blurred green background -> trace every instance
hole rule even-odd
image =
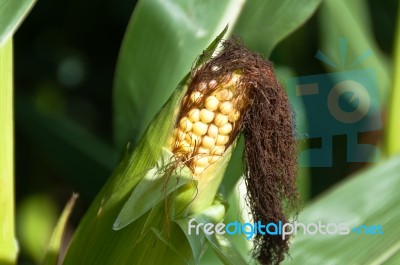
[[[19,264],[38,264],[59,214],[73,191],[79,193],[80,197],[72,216],[68,234],[71,235],[85,211],[116,165],[122,150],[114,141],[112,97],[117,61],[124,34],[136,2],[123,0],[113,1],[61,1],[39,0],[14,37],[15,83],[15,112],[17,233],[21,248]],[[365,48],[372,48],[374,57],[385,67],[390,66],[393,57],[398,1],[392,0],[385,1],[369,0],[365,1],[355,1],[351,14],[358,22],[363,21],[361,31],[366,37],[359,46],[351,40],[352,31],[351,24],[344,20],[340,7],[328,7],[324,10],[318,9],[308,21],[274,48],[270,56],[283,83],[288,77],[327,73],[329,69],[321,62],[313,57],[318,49],[333,51],[337,48],[337,37],[349,37],[349,45],[356,45],[354,53],[361,54]],[[333,136],[333,167],[301,169],[302,174],[307,175],[302,183],[302,194],[305,201],[311,200],[351,174],[370,164],[366,163],[347,163],[346,158],[346,135]],[[258,49],[260,45],[253,35],[257,35],[257,29],[247,28],[243,39],[249,46],[265,54],[269,49]],[[366,141],[382,147],[382,131],[362,134]],[[384,124],[388,110],[385,98],[388,92],[380,92]],[[338,30],[337,35],[328,30],[330,26],[339,28],[341,23],[349,26],[348,32]],[[169,38],[168,34],[158,34],[158,40],[162,42]],[[241,21],[233,32],[244,32]],[[318,146],[318,141],[311,141],[310,146]],[[154,96],[162,104],[165,98]],[[195,57],[186,60],[194,61]],[[388,78],[391,72],[386,72]],[[173,61],[170,67],[174,68]]]

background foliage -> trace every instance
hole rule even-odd
[[[320,1],[278,1],[250,1],[243,7],[237,7],[238,1],[220,1],[216,4],[204,4],[191,9],[191,1],[129,1],[123,0],[111,2],[79,1],[58,1],[40,0],[14,37],[15,92],[16,183],[18,236],[21,247],[19,264],[36,264],[43,258],[45,248],[60,212],[73,191],[79,192],[80,197],[69,228],[69,235],[117,163],[126,139],[137,140],[154,114],[169,96],[177,83],[189,69],[196,57],[233,16],[236,22],[230,29],[242,37],[249,47],[262,53],[273,61],[283,82],[289,77],[324,73],[331,70],[313,57],[317,50],[335,50],[338,37],[346,37],[356,52],[362,52],[366,46],[373,49],[373,59],[369,65],[379,70],[380,82],[379,90],[383,117],[390,116],[393,125],[399,113],[388,113],[392,91],[398,91],[391,83],[398,1],[325,1],[313,16],[291,35],[286,36],[316,8]],[[360,216],[370,216],[383,206],[385,211],[393,211],[398,195],[388,189],[398,175],[399,162],[395,159],[382,166],[388,169],[376,169],[362,177],[359,184],[344,188],[337,187],[334,194],[324,195],[304,212],[305,221],[308,213],[317,213],[328,218],[327,206],[341,206],[348,195],[363,194],[378,180],[367,176],[382,176],[382,188],[367,194],[377,199],[383,192],[388,196],[362,212]],[[313,201],[319,195],[360,169],[371,165],[364,163],[348,163],[345,158],[346,148],[346,136],[333,136],[333,166],[329,168],[315,168],[301,169],[300,184],[305,200]],[[305,248],[312,256],[318,246],[306,245],[300,236],[294,244],[293,257],[297,257]],[[126,88],[138,88],[135,101],[117,92]],[[365,134],[367,140],[381,145],[383,132]],[[398,218],[394,209],[394,216],[376,215],[372,221],[379,222]],[[225,179],[226,192],[236,191],[234,178]],[[396,261],[396,247],[380,261]],[[236,219],[240,208],[232,207],[229,218]],[[215,257],[208,253],[204,259],[204,263],[215,261]],[[34,234],[39,229],[28,229],[35,223],[41,224],[39,234]],[[365,201],[354,199],[354,210]],[[227,172],[238,177],[240,168]],[[188,18],[177,7],[190,11]],[[126,28],[135,7],[131,24]],[[396,145],[394,138],[387,146]],[[231,201],[236,204],[237,198],[232,196]],[[239,238],[237,245],[244,244]],[[312,140],[310,145],[319,145]],[[1,25],[5,17],[0,17]],[[341,210],[331,210],[339,214]],[[324,206],[326,199],[330,204]],[[129,33],[124,37],[125,29]]]

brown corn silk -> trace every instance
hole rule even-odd
[[[223,43],[223,50],[216,56],[197,69],[192,70],[189,87],[180,109],[175,128],[172,150],[176,159],[190,168],[193,172],[194,177],[201,181],[203,171],[210,165],[218,162],[219,158],[234,141],[240,132],[243,132],[245,143],[244,157],[245,173],[245,181],[247,188],[247,202],[250,207],[254,222],[260,221],[264,224],[270,223],[287,222],[286,211],[296,209],[298,198],[296,187],[296,149],[291,110],[286,93],[282,87],[277,81],[271,63],[265,60],[259,55],[246,49],[238,38],[231,38]],[[254,247],[253,254],[261,264],[276,264],[284,260],[284,255],[288,252],[289,238],[283,239],[277,235],[265,235],[257,234],[254,239]],[[197,114],[204,109],[206,114],[203,118]],[[209,104],[214,98],[218,98],[218,102],[213,105]],[[221,91],[228,91],[229,95],[224,98]],[[224,105],[232,105],[231,109],[223,109]],[[224,140],[217,142],[221,134]],[[218,129],[217,137],[215,127]]]

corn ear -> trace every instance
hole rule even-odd
[[[172,217],[185,216],[197,209],[206,209],[211,205],[219,185],[233,146],[227,149],[224,156],[219,163],[214,163],[214,181],[207,184],[211,191],[207,196],[196,196],[197,192],[198,180],[193,180],[192,168],[185,166],[176,172],[168,171],[172,156],[171,139],[174,134],[175,121],[179,114],[180,106],[188,89],[189,73],[179,85],[169,100],[155,117],[134,151],[128,146],[126,154],[108,182],[103,188],[93,203],[76,231],[64,260],[63,264],[97,264],[194,264],[193,251],[185,235],[177,224],[168,220]],[[195,68],[207,61],[215,50],[226,30],[226,28],[209,47],[197,61]],[[164,182],[166,177],[170,178],[168,182]],[[223,214],[217,219],[222,220]]]

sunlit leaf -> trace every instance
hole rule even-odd
[[[383,229],[383,234],[359,234],[351,231],[349,235],[304,235],[304,232],[299,231],[293,242],[290,252],[292,259],[288,258],[286,264],[323,264],[329,261],[333,264],[381,264],[395,256],[400,252],[400,227],[398,223],[400,212],[397,207],[400,203],[400,194],[398,190],[400,183],[400,157],[396,156],[390,160],[373,167],[352,177],[347,181],[336,187],[305,208],[299,218],[299,222],[306,224],[322,222],[323,224],[334,223],[346,223],[352,228],[362,226],[381,225]]]
[[[0,48],[4,44],[6,40],[12,36],[16,30],[28,13],[33,6],[36,0],[2,0],[0,4]]]
[[[0,47],[0,186],[0,208],[2,212],[0,215],[0,226],[3,232],[0,237],[0,261],[8,262],[13,265],[16,260],[17,252],[17,248],[15,236],[14,215],[14,137],[13,114],[13,55],[13,46],[11,38],[4,46]]]
[[[311,17],[317,8],[321,1],[322,0],[299,0],[295,1],[289,0],[282,0],[278,1],[270,0],[254,0],[250,1],[247,1],[237,24],[235,28],[234,33],[242,37],[246,44],[252,49],[262,53],[266,56],[269,56],[275,46],[283,39],[303,24],[304,24],[307,19]]]
[[[389,155],[397,154],[400,153],[400,141],[399,137],[400,133],[400,121],[399,117],[400,109],[400,8],[399,6],[397,26],[396,31],[395,49],[394,68],[393,74],[394,80],[392,87],[390,99],[390,103],[388,125],[387,130],[386,149]]]
[[[196,58],[202,51],[227,25],[235,20],[242,6],[240,0],[223,0],[217,1],[205,0],[182,0],[178,1],[166,0],[148,0],[146,1],[139,1],[127,29],[119,55],[114,85],[114,134],[116,143],[120,150],[132,139],[135,145],[145,130],[152,118],[171,94],[179,80],[188,72]]]
[[[179,175],[174,172],[168,172],[168,165],[172,160],[172,153],[164,149],[162,155],[156,165],[150,170],[146,174],[137,185],[128,200],[124,205],[113,226],[115,230],[121,229],[136,220],[160,202],[165,199],[168,195],[182,186],[192,181],[191,172],[187,167],[179,171]]]

